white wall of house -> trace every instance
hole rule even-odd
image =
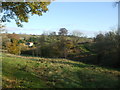
[[[29,42],[29,46],[33,46],[33,43],[31,42]]]

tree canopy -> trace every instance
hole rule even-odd
[[[60,35],[67,35],[68,31],[66,28],[60,28],[60,29],[58,33]]]
[[[49,2],[2,2],[2,5],[1,4],[0,7],[2,6],[2,9],[3,10],[1,10],[3,14],[1,20],[3,22],[10,22],[12,18],[14,20],[15,20],[16,23],[18,27],[22,27],[22,24],[20,23],[24,22],[28,22],[28,20],[30,15],[34,15],[35,14],[40,16],[47,11],[48,11],[48,7],[47,6],[51,3]]]

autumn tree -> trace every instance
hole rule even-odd
[[[6,44],[6,48],[9,53],[14,54],[18,54],[18,56],[21,52],[21,49],[18,43],[18,40],[15,39],[11,42],[7,42]]]
[[[1,10],[3,14],[2,17],[1,21],[4,22],[10,22],[12,18],[14,21],[15,19],[16,24],[20,27],[22,27],[22,24],[20,23],[24,22],[28,22],[29,16],[29,15],[33,15],[35,14],[41,16],[42,16],[42,14],[46,12],[47,10],[48,12],[48,8],[47,6],[51,3],[49,2],[2,2],[2,3],[1,7],[2,5],[2,10]]]

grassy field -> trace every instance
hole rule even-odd
[[[9,54],[3,54],[2,65],[2,71],[3,88],[119,88],[120,78],[120,71],[118,70],[105,68],[92,65],[86,64],[79,62],[72,61],[65,59],[55,59],[45,58],[33,57],[17,56]]]

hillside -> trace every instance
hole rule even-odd
[[[54,87],[59,88],[116,88],[120,87],[119,85],[120,81],[120,72],[119,70],[111,69],[100,67],[93,65],[86,64],[65,59],[52,59],[48,58],[30,57],[20,56],[9,54],[3,54],[3,61],[2,59],[3,69],[2,77],[3,83],[3,88],[56,88]]]

